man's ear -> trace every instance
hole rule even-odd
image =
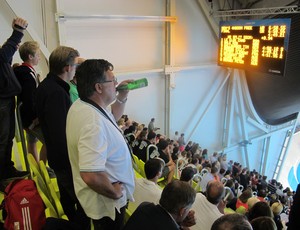
[[[63,69],[64,72],[70,72],[71,66],[72,65],[66,65]]]
[[[184,215],[186,209],[187,208],[184,207],[180,208],[179,213],[178,213],[180,218],[182,218],[183,214]]]
[[[101,94],[102,92],[102,85],[100,83],[96,83],[95,86],[95,91]]]

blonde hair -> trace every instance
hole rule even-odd
[[[271,207],[271,209],[274,215],[278,215],[281,214],[281,213],[283,209],[283,208],[282,204],[278,202],[274,202]]]
[[[29,60],[29,55],[35,56],[36,52],[39,50],[40,46],[38,42],[34,41],[28,41],[24,43],[19,47],[19,53],[21,58],[24,62],[28,60]]]

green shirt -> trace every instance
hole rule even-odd
[[[71,101],[73,104],[79,97],[77,89],[77,87],[74,83],[70,82],[69,83],[70,88],[69,92]]]

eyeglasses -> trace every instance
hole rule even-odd
[[[105,83],[112,82],[117,83],[118,82],[117,78],[112,79],[114,80],[107,80],[99,82],[100,83]]]

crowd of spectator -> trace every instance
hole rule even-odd
[[[139,179],[146,185],[152,181],[151,186],[156,187],[150,191],[156,193],[155,195],[146,192],[147,188],[145,185],[143,192],[136,188],[134,197],[138,197],[143,194],[144,201],[152,202],[159,205],[159,186],[163,187],[167,184],[177,179],[188,182],[194,188],[199,186],[192,209],[195,213],[196,224],[189,229],[210,229],[215,221],[219,218],[223,221],[222,216],[237,213],[245,218],[243,219],[252,225],[252,229],[261,229],[261,224],[267,225],[266,229],[286,229],[288,225],[290,229],[297,229],[292,227],[293,223],[289,223],[289,216],[293,203],[293,198],[295,194],[289,187],[283,188],[282,184],[274,179],[268,180],[267,176],[259,174],[255,169],[251,170],[247,167],[243,167],[239,162],[227,161],[227,154],[220,154],[217,152],[210,153],[206,148],[202,150],[199,144],[191,141],[185,142],[183,132],[180,136],[177,130],[173,136],[172,139],[160,134],[156,134],[153,130],[149,131],[145,125],[130,120],[127,115],[122,117],[127,125],[127,127],[119,125],[124,131],[129,130],[136,130],[130,127],[139,127],[140,132],[131,132],[130,137],[135,137],[135,140],[127,138],[133,148],[133,153],[140,159],[145,162],[145,174],[149,173],[149,165],[157,161],[157,171],[152,172],[152,178],[137,179],[136,184],[140,184]],[[137,203],[130,202],[131,212],[143,201],[139,198]],[[175,175],[171,170],[167,170],[167,173],[161,173],[171,164],[175,169]],[[159,177],[167,179],[163,182],[158,184]],[[151,145],[152,149],[147,153],[147,147]],[[159,170],[162,161],[164,164],[163,169]],[[224,199],[226,191],[230,191],[228,196]],[[153,119],[151,119],[151,125],[153,125]],[[214,227],[211,229],[223,229]],[[232,217],[233,220],[238,217]]]

